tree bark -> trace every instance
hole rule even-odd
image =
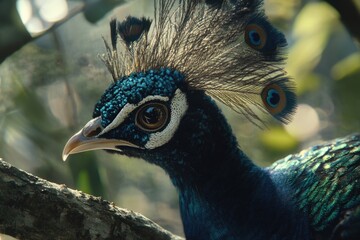
[[[181,240],[181,238],[172,234],[150,220],[137,213],[116,207],[114,204],[97,197],[92,196],[66,187],[65,185],[60,185],[46,181],[16,168],[5,162],[0,159],[0,232],[21,239],[37,240],[52,239],[110,239],[133,240]]]

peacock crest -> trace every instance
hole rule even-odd
[[[296,97],[293,91],[293,84],[284,71],[282,65],[284,58],[283,50],[286,45],[286,41],[283,35],[269,24],[261,7],[262,1],[249,1],[171,0],[154,0],[155,13],[154,19],[127,17],[122,23],[114,19],[110,22],[111,38],[111,46],[105,39],[106,53],[100,56],[116,82],[131,73],[144,72],[152,69],[169,68],[180,72],[184,77],[190,89],[203,90],[210,96],[222,102],[257,125],[264,123],[258,114],[264,111],[284,123],[289,121],[296,106]]]

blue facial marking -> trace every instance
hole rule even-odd
[[[278,105],[280,101],[280,95],[278,91],[274,89],[269,89],[267,98],[266,99],[267,102],[271,107],[276,108]]]
[[[120,79],[111,85],[105,92],[96,105],[93,113],[93,117],[97,117],[101,115],[102,120],[101,124],[104,128],[112,122],[122,108],[127,104],[136,104],[146,97],[151,95],[155,95],[168,97],[172,97],[177,89],[185,88],[184,76],[179,71],[166,68],[147,70],[146,72],[141,72],[133,73]]]

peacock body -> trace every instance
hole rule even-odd
[[[213,99],[218,99],[259,126],[265,123],[262,112],[286,123],[297,105],[292,85],[281,65],[283,59],[282,50],[286,43],[283,35],[270,25],[261,9],[261,1],[247,1],[155,0],[155,18],[153,23],[150,19],[129,17],[124,22],[110,21],[111,44],[105,43],[107,51],[102,57],[114,80],[95,106],[92,119],[68,141],[63,154],[64,160],[70,154],[97,149],[103,149],[123,155],[140,158],[162,167],[178,190],[181,214],[186,238],[192,240],[212,239],[271,240],[323,240],[360,240],[360,202],[360,136],[356,135],[311,148],[296,155],[291,155],[267,168],[257,167],[240,149],[230,127]],[[124,47],[118,49],[119,38]]]

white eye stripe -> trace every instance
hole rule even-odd
[[[110,131],[111,130],[115,128],[125,121],[125,120],[132,111],[141,105],[142,105],[147,102],[156,100],[165,102],[170,100],[169,99],[169,98],[163,96],[158,95],[154,96],[149,96],[143,99],[143,100],[136,104],[131,104],[129,103],[124,106],[111,123],[98,134],[98,136]]]
[[[149,149],[153,149],[161,146],[167,143],[173,136],[179,125],[181,120],[185,113],[188,108],[187,99],[186,101],[186,96],[180,89],[176,90],[175,94],[171,102],[171,109],[170,120],[165,129],[160,132],[156,132],[151,134],[149,139],[145,146],[145,148]]]

